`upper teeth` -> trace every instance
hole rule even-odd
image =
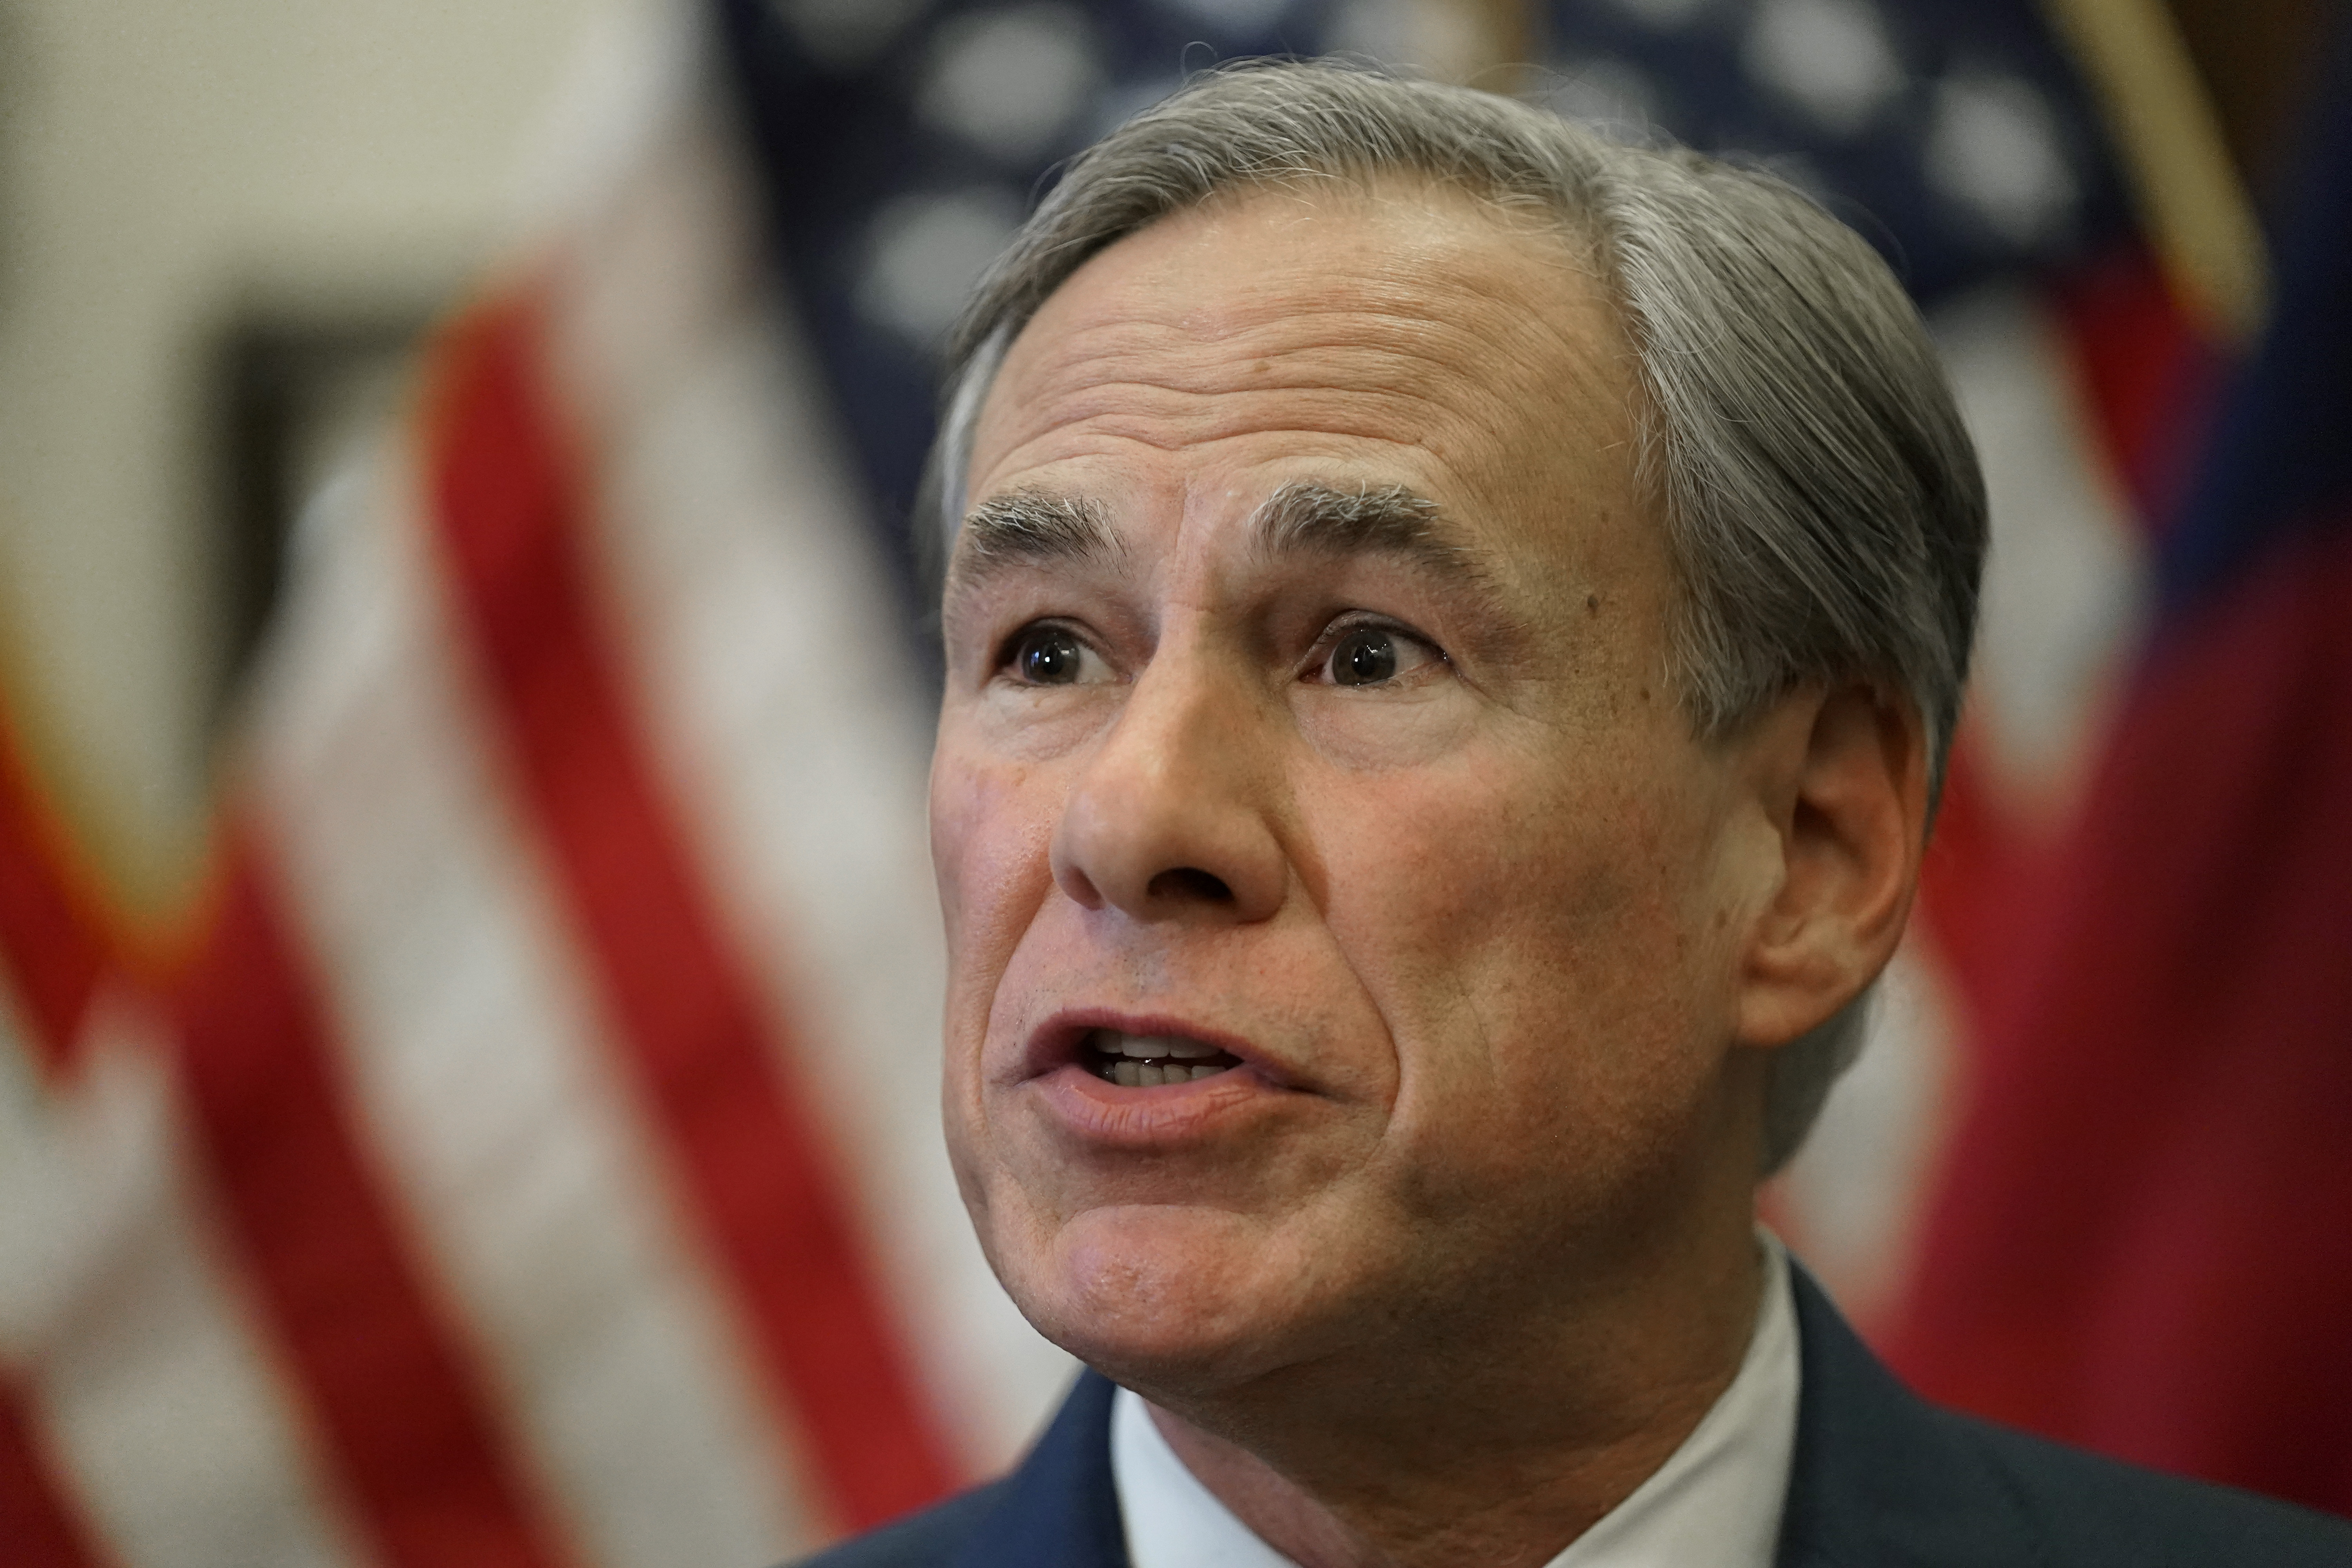
[[[1106,1029],[1097,1031],[1095,1044],[1103,1053],[1139,1059],[1202,1059],[1221,1055],[1220,1048],[1197,1041],[1178,1037],[1133,1035]]]

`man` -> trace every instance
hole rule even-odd
[[[2146,1476],[1929,1410],[1895,1385],[1752,1219],[1754,1185],[1791,1152],[1855,1038],[1860,1004],[1903,930],[1966,667],[1985,519],[1975,463],[1916,315],[1866,246],[1778,182],[1682,155],[1619,148],[1506,100],[1319,65],[1213,74],[1113,134],[1076,164],[984,283],[965,321],[935,477],[949,539],[942,613],[947,673],[932,789],[934,851],[949,931],[946,1123],[963,1194],[994,1268],[1033,1323],[1094,1369],[1015,1476],[822,1559],[828,1563],[1574,1564],[2352,1563],[2352,1530],[2252,1500]]]

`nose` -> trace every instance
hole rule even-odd
[[[1131,689],[1118,718],[1098,741],[1065,803],[1051,847],[1052,871],[1062,891],[1088,910],[1116,909],[1139,921],[1257,921],[1272,917],[1286,898],[1289,864],[1270,814],[1275,808],[1269,717],[1252,693],[1165,647]]]

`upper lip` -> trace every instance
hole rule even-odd
[[[1205,1043],[1230,1055],[1277,1086],[1289,1086],[1289,1077],[1273,1065],[1264,1051],[1246,1039],[1196,1022],[1168,1016],[1135,1014],[1108,1008],[1086,1007],[1057,1011],[1031,1032],[1022,1056],[1020,1077],[1024,1079],[1036,1078],[1079,1060],[1081,1048],[1087,1035],[1096,1030],[1110,1030],[1132,1036],[1176,1037]]]

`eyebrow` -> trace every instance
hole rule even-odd
[[[1309,480],[1284,485],[1260,507],[1254,521],[1258,548],[1269,555],[1309,554],[1340,558],[1367,554],[1396,555],[1435,574],[1466,584],[1486,585],[1486,574],[1436,502],[1402,485],[1342,489]]]
[[[1102,503],[1091,498],[1022,489],[992,497],[974,507],[959,530],[949,575],[951,584],[1001,568],[1113,559],[1123,552]]]
[[[1296,481],[1281,487],[1259,507],[1251,522],[1257,549],[1269,555],[1315,554],[1335,557],[1381,553],[1403,557],[1446,577],[1479,582],[1485,575],[1434,501],[1402,485],[1345,489],[1312,481]],[[975,506],[958,531],[952,576],[968,577],[997,567],[1108,559],[1123,552],[1104,504],[1090,497],[1023,489],[990,498]]]
[[[1370,554],[1393,558],[1462,594],[1476,609],[1459,627],[1496,660],[1517,660],[1523,649],[1529,628],[1486,564],[1486,558],[1435,501],[1402,485],[1341,487],[1312,481],[1297,481],[1281,487],[1260,506],[1253,521],[1256,549],[1268,557],[1321,557],[1335,563]]]

